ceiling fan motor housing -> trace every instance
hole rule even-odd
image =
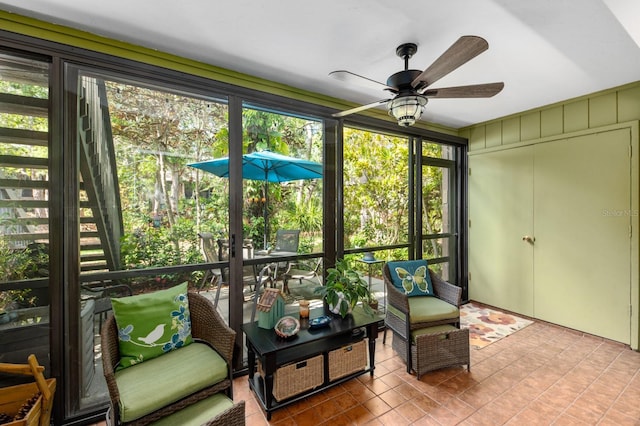
[[[423,72],[420,70],[403,70],[392,75],[388,78],[387,82],[387,86],[392,87],[396,89],[399,95],[416,94],[416,89],[411,84],[415,78],[416,78]]]

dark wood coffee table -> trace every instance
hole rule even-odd
[[[245,323],[242,327],[245,334],[248,353],[249,385],[259,399],[269,421],[273,411],[300,400],[304,398],[368,372],[372,377],[375,367],[375,341],[377,337],[380,315],[367,315],[359,305],[346,318],[334,317],[328,326],[309,330],[308,320],[301,320],[301,328],[296,336],[286,339],[279,338],[272,329],[260,329],[257,322]],[[274,374],[280,366],[309,359],[320,354],[324,354],[324,380],[322,385],[280,401],[276,401],[273,396]],[[359,371],[331,381],[328,372],[328,356],[329,352],[362,340],[364,338],[368,339],[369,365]],[[322,309],[311,309],[310,318],[315,318],[324,314]],[[255,374],[257,357],[260,361],[263,375]],[[361,329],[360,335],[353,332]]]

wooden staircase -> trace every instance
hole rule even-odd
[[[49,117],[49,100],[45,98],[49,86],[48,73],[48,64],[0,55],[0,113],[5,117],[0,123],[0,234],[11,248],[18,249],[49,244],[49,158],[51,154],[48,147],[47,121]],[[78,122],[81,149],[80,162],[81,175],[80,192],[80,272],[116,270],[120,267],[119,241],[122,234],[122,219],[119,209],[119,191],[110,130],[110,125],[106,97],[97,100],[86,97],[100,95],[89,91],[84,88],[81,94]],[[13,84],[22,88],[22,93],[31,92],[37,96],[24,96],[6,92],[10,90]],[[105,152],[113,161],[105,164]],[[103,151],[101,155],[95,153],[96,146]],[[96,123],[96,117],[103,122]]]

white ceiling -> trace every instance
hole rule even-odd
[[[403,69],[403,61],[394,54],[397,46],[408,41],[418,44],[418,53],[410,60],[410,68],[424,69],[462,35],[478,35],[490,42],[488,50],[434,84],[432,88],[504,81],[505,87],[501,93],[490,99],[431,99],[422,120],[457,128],[640,80],[640,0],[333,0],[315,1],[293,0],[185,0],[177,2],[161,0],[0,0],[3,10],[69,26],[112,38],[163,51],[360,104],[388,98],[386,92],[348,84],[328,77],[328,72],[344,69],[384,83],[388,76]]]

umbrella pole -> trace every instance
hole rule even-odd
[[[266,251],[268,249],[267,244],[269,240],[269,235],[268,214],[267,207],[269,202],[268,187],[268,181],[265,180],[264,188],[264,192],[265,202],[263,206],[264,233],[263,234],[263,246]]]

